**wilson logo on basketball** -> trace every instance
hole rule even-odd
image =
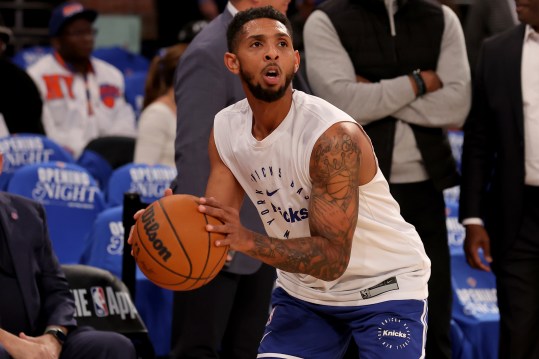
[[[159,255],[165,262],[171,257],[171,253],[167,247],[162,243],[164,242],[157,237],[157,232],[159,228],[159,223],[156,222],[154,217],[155,217],[154,207],[150,206],[143,214],[141,219],[144,225],[144,230],[149,240],[152,244],[153,248],[157,251]]]

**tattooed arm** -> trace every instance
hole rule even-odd
[[[295,238],[284,240],[270,237],[249,231],[240,224],[236,208],[227,207],[232,203],[205,197],[201,199],[200,211],[205,212],[221,219],[225,225],[216,226],[208,225],[207,230],[227,234],[226,239],[215,242],[219,245],[230,245],[231,249],[238,250],[284,271],[307,274],[326,281],[331,281],[340,277],[346,270],[350,257],[352,239],[357,220],[358,208],[358,187],[360,183],[361,154],[364,147],[370,149],[370,143],[357,125],[349,122],[342,122],[332,126],[319,138],[314,147],[310,160],[310,173],[313,183],[309,208],[309,220],[311,237]],[[207,195],[218,194],[209,189]],[[212,158],[220,163],[220,158]]]

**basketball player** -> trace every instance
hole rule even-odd
[[[227,35],[229,51],[225,56],[225,64],[231,72],[240,76],[247,98],[217,113],[209,146],[211,171],[205,197],[200,199],[199,210],[220,219],[224,225],[207,225],[206,230],[226,234],[226,239],[216,241],[217,246],[229,246],[277,268],[278,278],[272,301],[272,310],[259,350],[258,358],[302,358],[317,359],[342,358],[351,339],[356,342],[362,359],[423,358],[426,334],[427,284],[430,273],[430,263],[417,232],[400,216],[398,203],[390,196],[387,182],[380,171],[370,140],[359,125],[350,116],[323,100],[292,89],[290,84],[301,60],[292,45],[290,25],[287,18],[269,6],[239,12],[229,26]],[[267,236],[250,231],[241,225],[238,213],[245,194],[249,195],[265,225]]]
[[[369,138],[351,117],[323,100],[292,89],[290,84],[300,64],[298,52],[293,48],[289,21],[270,6],[239,12],[229,26],[227,36],[229,52],[225,56],[225,64],[231,72],[240,76],[247,98],[217,113],[209,146],[211,172],[205,197],[200,199],[200,211],[219,218],[224,225],[207,225],[207,231],[227,234],[226,238],[215,243],[247,254],[278,269],[277,287],[273,295],[273,308],[259,350],[258,358],[341,358],[351,338],[358,344],[361,358],[423,358],[426,329],[427,298],[430,263],[417,232],[400,216],[399,207],[390,194],[387,183],[380,170]],[[257,207],[268,236],[249,231],[241,225],[238,214],[245,193]]]

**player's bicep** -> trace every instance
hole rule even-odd
[[[310,227],[312,235],[318,235],[351,248],[351,241],[357,221],[358,207],[358,194],[360,159],[361,161],[360,130],[357,125],[349,122],[341,122],[334,125],[322,134],[314,146],[311,156],[309,168],[311,178],[313,182],[312,195],[310,205]]]
[[[209,137],[208,151],[210,163],[210,173],[205,194],[206,197],[214,197],[223,204],[233,207],[239,210],[243,201],[244,193],[243,189],[227,166],[223,162],[218,152],[214,138],[213,129]]]

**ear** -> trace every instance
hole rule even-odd
[[[294,73],[297,73],[298,70],[300,65],[300,56],[299,51],[295,50],[295,60],[294,69]]]
[[[235,74],[239,74],[240,65],[236,55],[232,53],[228,52],[226,52],[224,56],[224,62],[229,71]]]

